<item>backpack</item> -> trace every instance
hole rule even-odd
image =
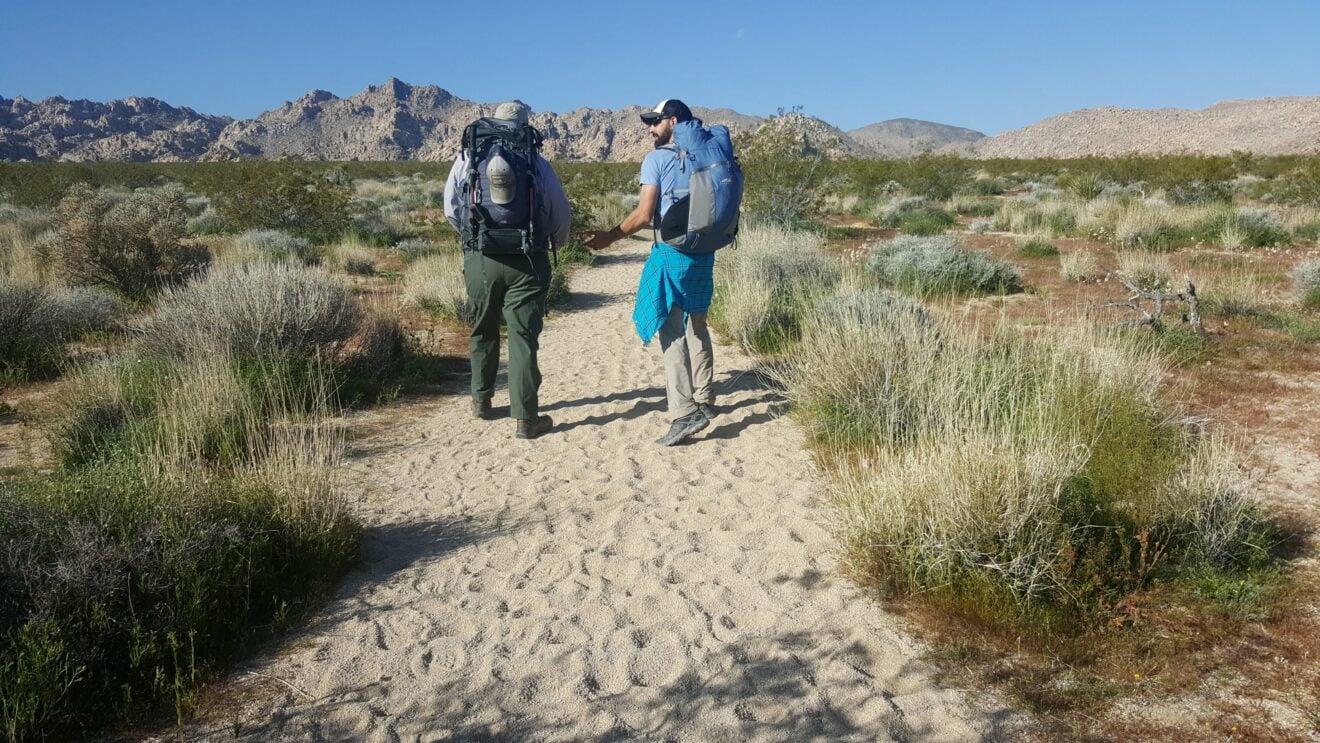
[[[683,252],[697,254],[710,253],[732,243],[738,231],[739,213],[744,184],[743,174],[734,154],[728,129],[724,126],[703,127],[701,121],[696,119],[676,124],[673,131],[673,144],[678,154],[680,167],[688,175],[688,194],[672,204],[657,224],[661,241]]]
[[[466,158],[467,168],[462,187],[464,214],[460,220],[464,249],[495,255],[520,254],[546,250],[550,238],[545,228],[546,216],[537,194],[536,161],[542,140],[541,134],[529,125],[519,126],[507,121],[484,117],[467,126],[462,135],[462,155]]]

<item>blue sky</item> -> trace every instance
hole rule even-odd
[[[1320,93],[1320,0],[1090,2],[963,1],[783,2],[779,0],[634,3],[591,0],[569,3],[503,1],[498,19],[477,14],[483,0],[416,2],[191,2],[6,0],[0,6],[0,96],[38,99],[54,95],[103,101],[134,95],[152,96],[203,112],[249,118],[318,87],[344,97],[394,76],[415,85],[435,84],[460,97],[485,103],[520,97],[538,111],[653,103],[664,96],[763,116],[795,105],[846,130],[889,118],[914,117],[996,133],[1074,109],[1099,106],[1200,108],[1225,99]]]

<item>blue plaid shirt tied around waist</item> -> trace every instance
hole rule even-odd
[[[664,322],[674,306],[682,307],[686,314],[704,314],[708,311],[714,289],[713,272],[715,253],[697,255],[684,253],[664,243],[655,243],[641,274],[633,316],[634,325],[644,344],[648,344]]]

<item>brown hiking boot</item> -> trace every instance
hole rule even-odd
[[[521,439],[534,439],[550,431],[553,427],[553,422],[550,416],[546,415],[541,415],[534,419],[519,419],[517,425],[516,438]]]

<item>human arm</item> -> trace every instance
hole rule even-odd
[[[466,159],[460,155],[454,162],[445,184],[444,193],[444,214],[446,218],[456,231],[462,232],[460,221],[462,213],[462,191],[461,184],[464,178],[464,170],[466,166]]]
[[[601,250],[616,241],[634,233],[652,222],[653,215],[659,201],[659,186],[646,184],[640,188],[638,205],[620,223],[610,230],[593,233],[586,242],[588,248],[594,250]]]
[[[548,219],[547,229],[555,246],[563,246],[569,238],[572,218],[571,207],[558,176],[545,158],[537,157],[537,168],[542,187],[538,191],[542,196]]]

